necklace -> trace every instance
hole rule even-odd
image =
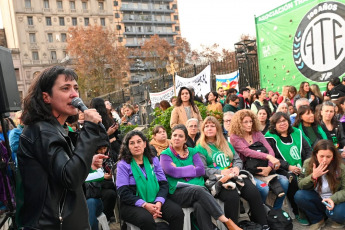
[[[252,144],[253,140],[251,135],[248,136],[244,138],[249,144]]]

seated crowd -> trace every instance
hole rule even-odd
[[[310,225],[309,229],[321,229],[325,224],[325,220],[330,219],[334,228],[345,228],[345,87],[338,78],[330,81],[323,95],[317,85],[309,86],[308,82],[302,82],[298,91],[294,86],[285,86],[281,95],[277,92],[247,88],[224,90],[220,87],[216,92],[209,92],[204,101],[210,115],[203,120],[196,104],[193,90],[182,86],[177,96],[171,99],[173,108],[170,121],[171,137],[162,125],[154,126],[151,141],[140,131],[131,131],[122,139],[119,129],[119,125],[137,125],[141,123],[137,105],[125,104],[116,112],[110,102],[99,98],[94,98],[89,106],[96,109],[102,118],[102,123],[107,132],[109,142],[99,143],[96,155],[104,155],[104,159],[95,157],[88,177],[85,182],[85,192],[89,213],[90,226],[94,230],[98,230],[97,217],[103,212],[109,221],[113,221],[115,203],[118,197],[120,217],[123,221],[146,230],[158,229],[159,224],[155,220],[159,218],[167,222],[170,229],[181,230],[185,224],[183,208],[193,208],[193,224],[202,230],[217,229],[211,218],[224,224],[227,229],[239,229],[239,211],[245,212],[241,198],[247,202],[249,207],[249,219],[264,229],[270,229],[267,219],[267,209],[282,210],[284,198],[289,200],[293,213],[300,224]],[[17,128],[10,130],[11,120],[6,123],[14,159],[15,158],[22,126],[19,119]],[[83,126],[83,112],[78,117],[68,120],[68,131],[78,132]],[[166,100],[159,103],[160,110],[165,110],[171,105]],[[0,128],[0,140],[3,132]]]

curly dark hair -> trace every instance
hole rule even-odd
[[[91,100],[90,107],[96,109],[99,114],[101,115],[102,119],[102,123],[106,129],[107,131],[109,127],[113,125],[114,121],[109,115],[109,114],[105,106],[104,99],[100,98],[94,98]]]
[[[52,89],[59,75],[64,75],[66,80],[78,80],[78,76],[72,69],[66,68],[62,66],[54,66],[44,70],[41,74],[36,77],[30,87],[27,95],[23,101],[23,112],[21,117],[23,124],[28,125],[32,124],[38,121],[52,121],[56,119],[52,113],[52,109],[50,104],[45,103],[43,99],[43,92],[45,92],[52,96]]]
[[[121,146],[119,156],[119,160],[123,160],[127,163],[130,164],[131,161],[133,156],[129,149],[129,142],[131,138],[135,136],[139,136],[145,143],[146,141],[146,146],[143,153],[148,159],[151,165],[153,162],[153,158],[154,156],[151,151],[149,145],[148,141],[144,134],[142,132],[135,130],[131,130],[133,131],[128,132],[124,138]]]
[[[280,112],[278,112],[274,114],[270,119],[269,132],[276,135],[280,136],[280,133],[277,132],[276,127],[277,122],[282,118],[280,117],[282,117],[288,121],[289,126],[288,131],[288,135],[289,135],[294,131],[292,127],[291,126],[291,121],[289,117],[286,113]]]
[[[198,111],[196,107],[197,107],[194,102],[194,96],[192,92],[189,88],[185,87],[181,87],[177,97],[176,106],[180,106],[182,105],[182,101],[181,97],[182,93],[183,90],[187,90],[188,91],[190,96],[189,101],[190,104],[192,108],[195,113],[198,113]]]

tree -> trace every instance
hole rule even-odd
[[[209,46],[201,44],[201,49],[200,51],[196,50],[193,50],[191,53],[191,59],[193,62],[193,64],[206,64],[216,62],[221,58],[221,53],[217,50],[219,49],[219,45],[217,43],[213,43],[215,44]]]
[[[71,27],[68,32],[70,36],[67,40],[67,51],[73,58],[73,64],[74,64],[79,77],[79,82],[82,97],[93,97],[108,93],[112,91],[116,88],[122,88],[122,79],[125,73],[129,71],[128,53],[126,48],[122,46],[116,46],[116,34],[112,31],[96,25],[94,26],[91,25],[87,27]]]

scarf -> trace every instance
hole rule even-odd
[[[151,165],[147,157],[143,156],[144,167],[146,174],[146,178],[143,171],[142,170],[135,161],[133,157],[131,163],[131,167],[135,181],[136,181],[136,186],[137,188],[136,195],[147,202],[154,202],[154,201],[159,190],[159,186],[156,175],[155,174],[153,170],[154,165]]]
[[[170,141],[168,138],[163,144],[158,142],[154,139],[153,138],[150,142],[150,145],[154,146],[157,151],[157,155],[158,157],[161,153],[163,151],[169,147]]]

